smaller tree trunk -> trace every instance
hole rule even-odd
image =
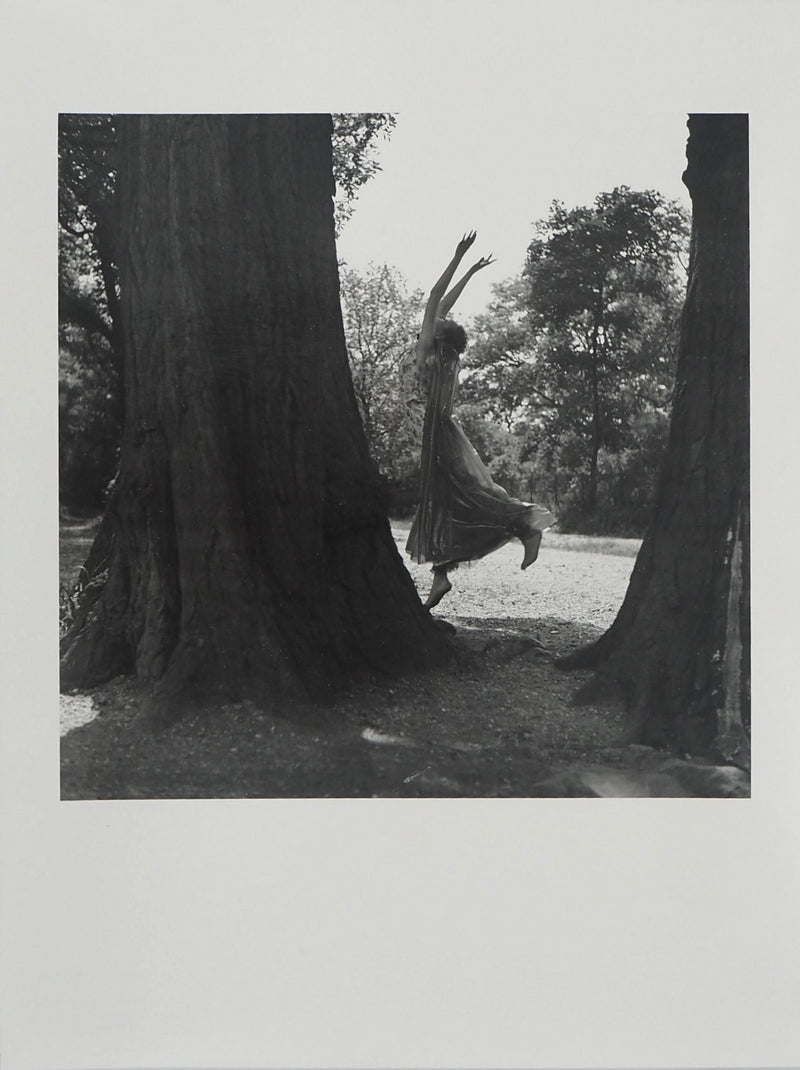
[[[689,119],[688,165],[684,178],[693,200],[693,219],[688,289],[684,311],[668,449],[659,480],[654,517],[637,559],[625,599],[613,626],[596,642],[561,660],[562,668],[596,667],[596,675],[577,697],[585,699],[611,690],[624,692],[630,709],[628,738],[749,764],[749,307],[748,138],[746,115],[693,115]]]

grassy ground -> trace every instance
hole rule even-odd
[[[562,533],[555,531],[548,531],[545,536],[546,546],[551,549],[597,554],[603,554],[635,558],[641,545],[641,539],[609,536],[596,536]],[[392,529],[398,533],[407,533],[411,526],[411,520],[392,520]]]
[[[634,558],[638,555],[642,539],[622,538],[607,536],[592,536],[549,532],[546,537],[550,547],[554,549],[594,554],[601,554]]]

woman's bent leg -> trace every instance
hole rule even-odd
[[[537,529],[533,529],[523,537],[521,537],[524,548],[524,556],[520,567],[524,570],[536,561],[542,539],[542,532]]]

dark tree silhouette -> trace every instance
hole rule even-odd
[[[597,642],[561,660],[562,667],[592,667],[598,670],[579,698],[621,688],[629,698],[630,738],[659,745],[668,744],[681,751],[749,764],[749,303],[748,121],[746,115],[691,115],[684,180],[691,195],[693,211],[688,289],[683,317],[668,449],[660,476],[654,516],[638,556],[624,603],[613,625]]]
[[[383,506],[381,485],[367,451],[349,374],[340,307],[334,225],[330,116],[127,116],[118,118],[117,222],[121,320],[125,355],[125,419],[119,477],[87,566],[91,579],[62,648],[62,686],[92,685],[124,673],[157,682],[166,697],[328,695],[363,670],[396,671],[433,663],[445,655],[444,644],[396,551]]]

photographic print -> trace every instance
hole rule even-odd
[[[419,114],[112,115],[64,113],[59,120],[59,370],[61,557],[62,798],[633,796],[740,797],[749,795],[749,299],[748,116],[691,114],[683,153],[675,133],[686,117],[651,124],[673,135],[674,159],[651,158],[647,186],[633,185],[648,157],[636,116],[608,124],[619,179],[581,204],[566,201],[582,158],[549,175],[550,205],[533,223],[540,188],[510,188],[507,216],[489,235],[470,229],[468,185],[463,229],[446,244],[427,220],[427,186],[401,185],[429,123]],[[408,279],[383,240],[399,213],[429,277]],[[461,124],[426,150],[431,176],[468,147]],[[555,153],[580,121],[550,117]],[[501,276],[494,241],[521,251]],[[683,170],[687,198],[671,197],[654,186],[663,177],[673,191]],[[348,242],[372,186],[369,222]],[[469,302],[479,275],[496,279]],[[491,135],[470,124],[469,134],[492,147]]]
[[[797,585],[794,542],[797,364],[792,358],[796,225],[797,16],[792,5],[603,3],[283,3],[115,4],[18,5],[7,20],[4,195],[5,307],[3,638],[0,1062],[11,1069],[312,1068],[780,1067],[798,1065],[798,720],[793,710]]]

